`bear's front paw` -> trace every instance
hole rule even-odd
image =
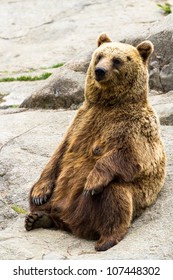
[[[106,187],[108,185],[112,178],[109,173],[105,173],[107,172],[103,170],[97,170],[97,168],[94,168],[90,173],[87,178],[87,180],[84,189],[83,193],[84,195],[88,195],[90,193],[92,195],[98,194],[102,192],[105,186]]]
[[[50,182],[43,181],[35,184],[31,192],[31,201],[33,204],[38,206],[44,204],[48,201],[51,196],[53,192],[54,187],[54,183]]]

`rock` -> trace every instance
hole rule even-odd
[[[91,57],[92,51],[86,51],[85,53],[81,53],[75,58],[67,63],[62,67],[55,70],[51,77],[44,82],[42,86],[33,93],[33,94],[23,101],[20,107],[27,108],[42,108],[46,109],[71,108],[76,109],[75,105],[79,106],[83,102],[84,90],[84,83],[86,72],[88,68]]]
[[[75,57],[67,62],[65,65],[67,68],[76,72],[80,72],[86,74],[87,70],[88,69],[92,54],[94,50],[95,49],[89,50],[86,49],[85,52],[82,52],[80,53]]]
[[[11,207],[14,203],[28,212],[28,195],[31,187],[38,178],[42,170],[57,146],[76,112],[75,111],[55,110],[30,110],[22,111],[7,109],[5,115],[3,109],[0,113],[1,123],[0,121],[1,169],[0,177],[1,189],[0,191],[1,199],[0,207],[1,211],[0,220],[2,227],[0,234],[0,259],[50,259],[86,259],[115,259],[160,259],[165,260],[172,259],[172,254],[173,238],[172,234],[173,228],[173,213],[172,209],[173,199],[173,159],[172,155],[173,145],[173,126],[162,126],[161,129],[162,136],[165,144],[167,156],[167,176],[164,188],[161,192],[155,205],[148,208],[139,218],[135,220],[125,238],[116,246],[105,252],[95,252],[94,247],[94,241],[90,241],[78,238],[69,233],[57,230],[37,229],[27,233],[24,228],[24,215],[14,212]]]
[[[160,72],[160,82],[162,86],[164,92],[168,92],[168,91],[173,89],[173,57],[169,62],[168,64],[164,65]],[[172,39],[172,43],[173,45],[173,41]]]
[[[157,113],[160,119],[160,123],[163,125],[173,125],[173,91],[168,92],[168,93],[155,96],[150,96],[150,101]]]
[[[29,82],[22,82],[18,81],[16,82],[11,82],[9,83],[5,82],[1,82],[0,85],[0,93],[1,91],[0,98],[2,94],[2,100],[0,100],[0,109],[5,108],[18,106],[27,98],[31,95],[36,88],[38,88],[40,82],[39,81]]]
[[[160,78],[160,74],[159,65],[157,61],[153,61],[152,63],[152,60],[150,64],[149,79],[149,85],[151,90],[154,89],[157,91],[158,89],[158,91],[162,91],[162,86]]]
[[[83,100],[83,87],[85,76],[82,72],[78,72],[74,70],[71,70],[69,66],[67,67],[65,66],[55,70],[54,74],[44,82],[42,87],[35,92],[28,98],[23,101],[20,107],[29,108],[40,108],[49,109],[66,108],[70,108],[71,105],[79,105]],[[73,67],[80,67],[80,65],[76,66],[72,64]]]

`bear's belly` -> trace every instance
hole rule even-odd
[[[56,186],[52,196],[52,205],[53,209],[57,204],[61,211],[62,211],[68,208],[74,201],[77,197],[81,196],[82,193],[89,174],[94,167],[97,161],[102,157],[108,152],[109,146],[107,142],[106,144],[98,134],[95,138],[88,136],[88,139],[83,141],[79,141],[80,137],[71,141],[69,146],[63,158],[60,168],[61,171],[58,177],[56,182]]]
[[[70,191],[75,192],[79,190],[79,189],[83,190],[88,175],[93,168],[97,160],[92,157],[84,155],[76,155],[69,154],[71,155],[67,155],[67,157],[63,162],[61,171],[57,180],[57,186],[63,193],[63,188],[68,189],[68,195]]]
[[[61,171],[58,178],[57,183],[60,187],[64,187],[70,189],[74,191],[79,188],[83,189],[87,179],[87,177],[92,169],[93,169],[97,161],[104,156],[108,152],[113,148],[111,146],[113,141],[109,138],[102,132],[98,132],[95,134],[88,133],[87,137],[81,137],[80,133],[77,137],[72,139],[66,152],[63,158],[61,166]]]
[[[76,199],[82,194],[87,178],[88,175],[93,168],[96,162],[89,157],[83,156],[78,157],[71,154],[66,154],[68,155],[64,161],[63,162],[59,176],[57,179],[56,184],[51,200],[51,204],[53,209],[58,208],[58,211],[62,212],[65,210],[67,210],[74,201]]]
[[[74,201],[77,197],[81,196],[82,193],[89,174],[94,167],[97,161],[116,146],[116,131],[120,128],[113,122],[107,122],[107,115],[100,114],[100,116],[92,115],[88,118],[86,117],[82,122],[78,122],[74,128],[69,136],[68,143],[69,141],[68,147],[63,157],[60,167],[60,172],[56,182],[56,186],[52,198],[53,207],[58,204],[64,209],[69,207]],[[104,125],[101,125],[100,117],[101,118]]]

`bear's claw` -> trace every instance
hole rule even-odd
[[[92,195],[92,196],[98,193],[94,190],[84,190],[83,193],[83,195],[87,197],[88,195]]]
[[[102,192],[103,190],[103,188],[98,188],[100,189],[93,189],[89,190],[85,189],[83,190],[83,194],[84,196],[88,196],[90,193],[93,197],[93,195],[96,195]]]
[[[43,198],[33,198],[32,201],[32,203],[38,206],[43,204]]]
[[[32,199],[32,203],[36,205],[37,206],[39,206],[46,203],[50,197],[50,195],[45,195],[42,197],[33,197]]]
[[[89,190],[85,190],[84,188],[83,193],[83,194],[86,198],[90,193],[90,191]]]

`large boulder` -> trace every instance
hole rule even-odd
[[[157,95],[150,96],[150,103],[152,104],[158,115],[159,116],[160,122],[163,125],[173,125],[173,91],[171,91],[165,94]]]
[[[57,109],[60,108],[74,108],[83,102],[83,98],[84,94],[83,90],[84,88],[84,82],[86,73],[89,63],[91,56],[91,51],[84,54],[80,54],[75,58],[64,65],[64,66],[57,69],[54,72],[47,80],[43,82],[42,86],[35,91],[34,91],[32,95],[24,100],[20,106],[20,107],[31,108]]]
[[[83,98],[83,87],[84,77],[83,73],[78,72],[74,72],[74,71],[66,67],[62,67],[62,69],[57,69],[53,75],[48,79],[48,81],[43,84],[40,89],[35,92],[28,98],[24,100],[20,107],[37,108],[51,109],[64,108],[69,108],[73,104],[78,104],[82,102]]]

